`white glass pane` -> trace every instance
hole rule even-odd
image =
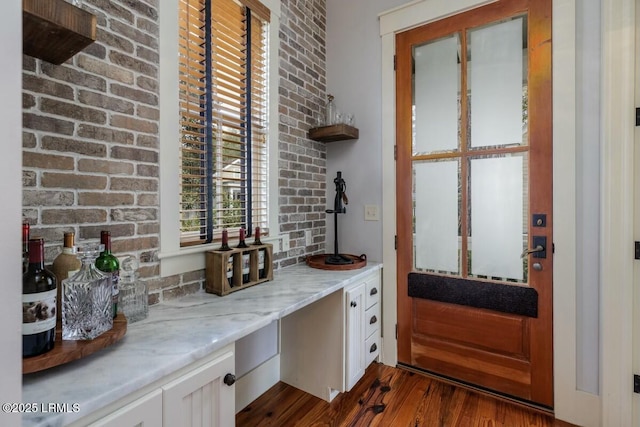
[[[523,280],[523,261],[520,257],[524,246],[524,238],[523,200],[524,196],[523,175],[523,156],[495,158],[472,159],[470,163],[471,179],[471,235],[470,239],[471,257],[470,274],[509,279]]]
[[[414,85],[414,141],[413,150],[414,154],[456,149],[458,145],[458,103],[459,81],[458,46],[458,35],[450,37],[414,48],[414,62],[415,66]]]
[[[415,231],[414,243],[415,257],[415,268],[421,270],[430,270],[457,274],[459,270],[458,253],[458,161],[414,163]]]
[[[470,71],[469,84],[471,95],[471,147],[519,144],[523,141],[523,18],[518,18],[513,20],[472,31],[469,67]]]

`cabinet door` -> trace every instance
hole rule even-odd
[[[136,400],[101,419],[89,425],[89,427],[153,427],[162,426],[162,390],[158,389]]]
[[[350,390],[364,374],[365,364],[365,354],[364,350],[365,334],[365,284],[361,284],[346,291],[346,375],[346,391]]]
[[[163,391],[163,410],[164,426],[197,427],[226,427],[235,425],[235,387],[224,383],[225,375],[234,373],[234,354],[231,350],[222,354],[217,358],[164,386]]]

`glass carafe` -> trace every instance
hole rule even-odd
[[[113,327],[112,302],[112,290],[111,277],[99,271],[94,264],[95,260],[104,249],[104,245],[97,243],[87,243],[77,247],[77,255],[81,262],[81,269],[72,276],[62,282],[63,291],[62,318],[62,340],[86,340],[95,338]]]
[[[120,274],[119,309],[125,316],[128,322],[131,323],[142,320],[148,316],[148,291],[145,283],[139,281],[137,272],[138,266],[138,262],[136,258],[132,256],[128,256],[121,261]]]

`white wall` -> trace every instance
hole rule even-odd
[[[0,312],[0,393],[0,402],[21,402],[21,312],[20,308],[21,290],[21,211],[22,172],[21,167],[22,128],[21,124],[22,38],[22,2],[18,0],[4,0],[0,17],[0,56],[3,60],[0,69],[0,139],[2,146],[2,154],[0,158],[0,179],[2,191],[2,206],[0,217],[0,269],[3,273],[2,285],[0,285],[0,300],[3,306]],[[0,426],[15,426],[20,424],[20,414],[7,414],[0,411]]]
[[[327,91],[335,96],[336,106],[343,111],[354,112],[359,135],[359,140],[331,142],[327,147],[327,207],[332,209],[335,193],[334,178],[339,170],[346,182],[349,201],[346,214],[338,215],[339,233],[339,252],[357,255],[365,253],[370,260],[382,261],[382,147],[381,126],[382,116],[381,93],[382,84],[381,71],[381,44],[378,14],[393,7],[406,3],[406,0],[327,0]],[[332,253],[334,246],[334,224],[333,215],[327,215],[326,251]],[[364,221],[364,205],[378,205],[380,221]]]

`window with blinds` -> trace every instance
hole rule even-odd
[[[256,226],[260,226],[263,234],[267,232],[268,192],[267,146],[268,128],[268,36],[269,10],[256,0],[179,0],[179,54],[180,150],[180,214],[181,246],[209,243],[217,239],[225,227],[231,236],[241,227],[246,229],[249,236]]]

